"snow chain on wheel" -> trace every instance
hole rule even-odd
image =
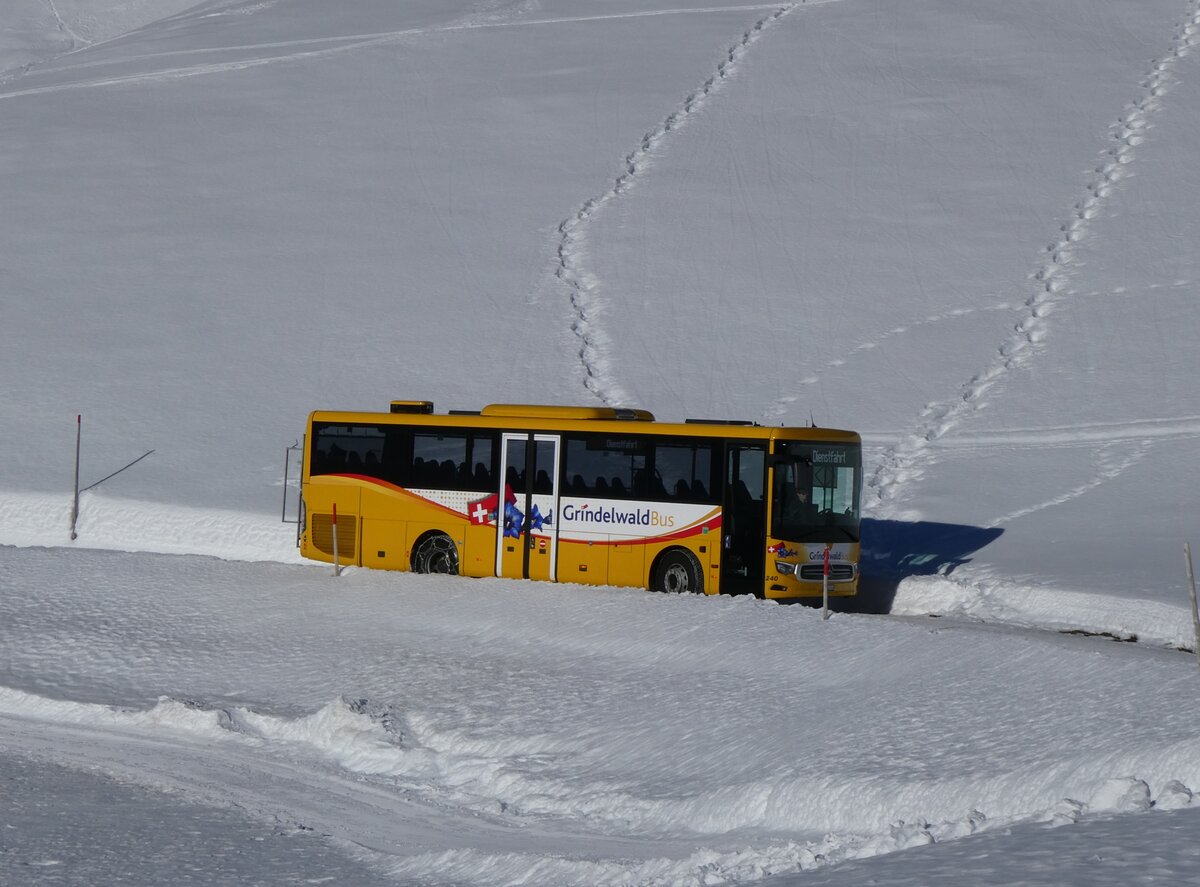
[[[458,575],[459,571],[458,550],[452,540],[443,533],[434,533],[421,540],[412,554],[412,568],[414,572]]]

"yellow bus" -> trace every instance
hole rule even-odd
[[[830,595],[851,596],[858,589],[860,549],[861,439],[855,432],[818,428],[763,427],[749,422],[690,420],[679,423],[657,422],[648,411],[622,408],[495,404],[479,410],[435,414],[429,401],[393,401],[389,412],[312,412],[304,441],[300,543],[303,556],[333,563],[335,540],[341,565],[482,577],[492,576],[635,587],[671,592],[749,594],[777,600],[820,596],[826,582]]]

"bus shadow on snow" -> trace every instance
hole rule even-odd
[[[830,601],[831,609],[841,612],[889,614],[900,582],[912,576],[949,575],[960,566],[971,561],[973,555],[1002,535],[1004,529],[922,521],[912,522],[863,518],[859,593],[854,599],[837,598]]]

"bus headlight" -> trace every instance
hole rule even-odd
[[[798,566],[795,564],[782,561],[775,561],[776,570],[782,575],[795,575]]]

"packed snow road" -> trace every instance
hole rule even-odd
[[[1191,656],[1160,649],[930,620],[902,620],[838,614],[825,623],[814,610],[746,599],[671,597],[637,591],[351,571],[336,580],[323,568],[79,550],[0,548],[0,741],[6,759],[101,773],[115,783],[242,815],[285,834],[319,836],[377,874],[436,883],[656,884],[740,882],[1028,822],[1070,822],[1106,813],[1187,807],[1200,781],[1200,741],[1194,718],[1200,685]]]

